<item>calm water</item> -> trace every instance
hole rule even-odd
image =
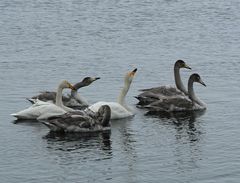
[[[240,124],[239,107],[240,75],[239,71],[240,61],[240,2],[236,0],[196,1],[187,0],[183,1],[175,0],[150,1],[144,0],[123,1],[119,0],[112,1],[46,0],[1,0],[0,5],[0,86],[0,172],[1,182],[61,182],[185,182],[219,182],[240,182]],[[115,101],[122,86],[124,74],[136,67],[139,69],[126,100],[133,106],[138,102],[132,97],[138,94],[139,89],[168,84],[173,84],[173,65],[176,59],[183,59],[192,67],[194,71],[182,70],[184,83],[192,72],[198,72],[206,84],[206,88],[196,83],[195,88],[198,96],[209,105],[206,114],[176,118],[146,116],[142,110],[136,109],[137,114],[134,118],[112,122],[112,132],[110,136],[99,134],[92,137],[66,136],[53,136],[44,125],[34,121],[14,124],[13,119],[9,114],[30,106],[25,99],[43,90],[54,90],[61,79],[66,79],[73,83],[80,81],[85,76],[102,77],[91,86],[80,91],[91,103],[102,100]]]

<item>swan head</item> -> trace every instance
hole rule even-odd
[[[137,71],[137,68],[136,68],[132,71],[127,73],[125,77],[125,83],[131,83]]]
[[[99,77],[86,77],[80,82],[84,84],[84,86],[88,86],[89,85],[93,82],[101,78]]]
[[[83,87],[88,86],[93,82],[101,78],[99,77],[85,77],[82,81],[75,84],[74,86],[75,90],[73,91],[77,91],[79,88]]]
[[[190,67],[182,60],[177,60],[175,64],[175,68],[182,68],[191,69],[191,67]]]
[[[206,85],[201,78],[199,74],[195,73],[191,75],[190,78],[192,80],[195,82],[197,82],[201,84],[206,87]]]
[[[101,125],[104,127],[110,127],[111,125],[110,118],[111,120],[111,108],[107,105],[102,105],[99,109],[97,113],[97,117],[100,121]]]
[[[64,80],[62,81],[61,82],[59,86],[62,88],[69,88],[73,90],[76,90],[73,85],[68,82],[69,81]]]

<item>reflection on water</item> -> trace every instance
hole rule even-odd
[[[37,120],[32,119],[28,120],[24,119],[20,119],[18,120],[14,120],[11,122],[15,124],[28,125],[33,126],[42,124]]]
[[[136,154],[134,147],[134,142],[136,142],[136,140],[134,138],[134,132],[130,127],[129,129],[128,125],[135,120],[132,118],[125,118],[127,119],[116,120],[112,122],[112,128],[117,128],[119,133],[119,144],[124,151],[128,155],[134,156],[134,154]],[[133,157],[129,158],[132,159],[132,158]]]
[[[80,170],[86,166],[85,163],[90,162],[96,162],[107,160],[112,158],[112,150],[110,137],[110,133],[100,133],[83,134],[73,133],[69,134],[49,132],[47,135],[43,136],[43,140],[45,140],[46,144],[46,150],[50,156],[54,156],[56,160],[60,167],[71,166],[69,167],[79,165]]]
[[[174,153],[173,151],[176,161],[177,173],[185,174],[194,169],[198,168],[198,161],[202,159],[201,150],[201,145],[202,133],[203,133],[201,128],[196,119],[198,117],[198,113],[193,113],[188,116],[188,118],[176,118],[177,122],[173,123],[175,126],[175,146]]]
[[[111,134],[111,131],[108,131],[104,132],[100,132],[80,133],[65,133],[47,132],[49,133],[42,138],[46,139],[49,144],[60,143],[65,144],[65,147],[61,148],[61,150],[72,151],[70,150],[75,150],[79,148],[93,146],[91,145],[96,145],[96,141],[99,144],[102,150],[111,150],[111,142],[110,138]],[[44,125],[40,122],[36,120],[15,120],[11,122],[18,125],[20,125],[36,127],[43,127]],[[68,147],[68,142],[71,142],[72,147]]]
[[[155,111],[154,113],[150,111],[146,113],[146,115],[151,116],[156,116],[163,119],[171,119],[173,123],[177,124],[181,124],[187,121],[189,122],[190,126],[195,122],[197,118],[205,114],[206,110],[201,110],[197,111],[185,111],[173,112],[169,112],[161,111],[156,113]]]
[[[61,148],[59,149],[58,147],[58,150],[67,151],[72,151],[76,150],[80,148],[91,147],[96,146],[100,147],[100,149],[109,151],[110,153],[111,151],[111,142],[110,138],[111,134],[109,133],[100,132],[92,133],[63,133],[49,132],[46,136],[42,137],[47,140],[49,146],[47,147],[50,148],[55,148],[55,145],[53,144],[57,143],[60,144]]]
[[[146,113],[146,117],[151,117],[159,120],[158,122],[161,127],[166,126],[171,129],[172,133],[171,134],[174,139],[172,143],[172,151],[175,161],[173,162],[176,169],[176,173],[180,175],[184,175],[190,172],[194,169],[198,169],[198,163],[202,158],[202,146],[201,148],[203,130],[201,126],[200,117],[205,114],[206,111],[189,111],[185,112],[179,112],[169,113],[165,112],[157,113]]]
[[[174,124],[176,131],[176,138],[181,138],[182,135],[188,135],[189,139],[190,142],[197,141],[198,141],[198,137],[201,132],[196,127],[196,122],[199,117],[205,114],[206,110],[201,110],[203,111],[188,111],[174,112],[170,112],[172,113],[166,112],[151,113],[149,112],[145,114],[148,116],[153,116],[168,122]]]

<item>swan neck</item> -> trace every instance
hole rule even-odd
[[[60,107],[66,111],[69,112],[69,111],[73,111],[74,110],[70,108],[63,105],[62,96],[63,89],[60,85],[57,90],[56,97],[56,106]]]
[[[78,100],[76,101],[84,105],[89,105],[89,104],[86,99],[85,99],[76,91],[72,90],[71,93],[71,97],[75,99],[76,100]]]
[[[78,82],[80,83],[77,83],[73,86],[76,90],[71,90],[71,96],[73,97],[77,95],[77,91],[78,89],[84,87],[84,83],[82,82]]]
[[[86,84],[82,82],[78,82],[80,83],[76,83],[73,87],[77,90],[71,90],[71,97],[75,99],[80,103],[86,105],[88,105],[88,103],[85,99],[81,97],[79,93],[76,91],[79,89],[85,86],[86,86]]]
[[[193,86],[194,81],[190,78],[188,84],[188,90],[190,101],[191,99],[193,103],[196,103],[201,106],[205,106],[203,102],[201,102],[201,100],[196,96],[194,91]]]
[[[77,91],[80,87],[81,88],[87,85],[84,84],[86,83],[80,82],[78,83],[77,83],[73,86]],[[73,90],[72,89],[72,91],[73,91]]]
[[[124,106],[125,104],[125,98],[128,91],[130,87],[130,83],[129,82],[125,82],[124,87],[122,89],[118,98],[118,103]]]
[[[63,88],[62,87],[58,87],[56,95],[56,105],[60,107],[64,106],[63,105],[62,98],[62,94]]]
[[[188,95],[188,93],[182,82],[180,75],[180,68],[175,65],[174,68],[174,75],[176,87],[186,95]]]

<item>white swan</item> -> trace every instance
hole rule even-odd
[[[75,89],[76,90],[72,90],[70,95],[62,97],[63,103],[66,106],[74,108],[85,108],[89,105],[87,101],[77,92],[77,90],[83,87],[88,86],[93,82],[101,78],[97,77],[94,77],[96,78],[90,77],[85,77],[81,82],[77,83],[73,86]],[[31,97],[32,98],[27,100],[29,100],[32,103],[36,102],[34,101],[36,100],[31,100],[34,99],[38,99],[42,101],[55,103],[56,101],[56,92],[47,91],[43,91],[45,92],[42,92],[38,95]]]
[[[46,119],[51,116],[57,115],[61,115],[65,113],[70,111],[74,111],[74,110],[70,108],[63,105],[62,100],[62,92],[64,88],[69,88],[73,90],[74,90],[74,87],[67,81],[65,80],[61,82],[58,87],[56,97],[56,104],[51,103],[47,102],[44,102],[40,100],[36,99],[34,104],[28,108],[23,110],[16,113],[10,114],[13,116],[17,118],[18,119]]]
[[[139,101],[140,102],[136,105],[142,106],[147,105],[153,102],[163,98],[167,98],[173,96],[180,95],[185,96],[183,95],[188,95],[188,91],[185,88],[182,82],[180,75],[180,69],[183,68],[192,69],[182,60],[177,60],[174,65],[174,73],[175,83],[176,87],[170,86],[163,86],[147,89],[139,90],[143,92],[136,97]]]
[[[206,86],[204,82],[202,80],[200,76],[199,76],[196,72],[189,77],[188,84],[188,90],[189,96],[174,96],[167,98],[157,100],[146,106],[145,107],[152,113],[156,112],[155,113],[163,111],[168,112],[186,111],[205,110],[206,108],[206,104],[199,99],[195,94],[193,87],[193,83],[196,82],[197,82],[205,86]]]
[[[125,103],[125,98],[128,91],[132,82],[134,76],[137,70],[138,69],[134,69],[134,70],[126,74],[124,81],[124,86],[122,89],[118,99],[118,102],[98,102],[90,106],[88,109],[92,110],[93,112],[97,112],[102,105],[108,105],[111,109],[111,119],[118,119],[125,118],[131,116],[135,115],[134,114],[133,110]]]

